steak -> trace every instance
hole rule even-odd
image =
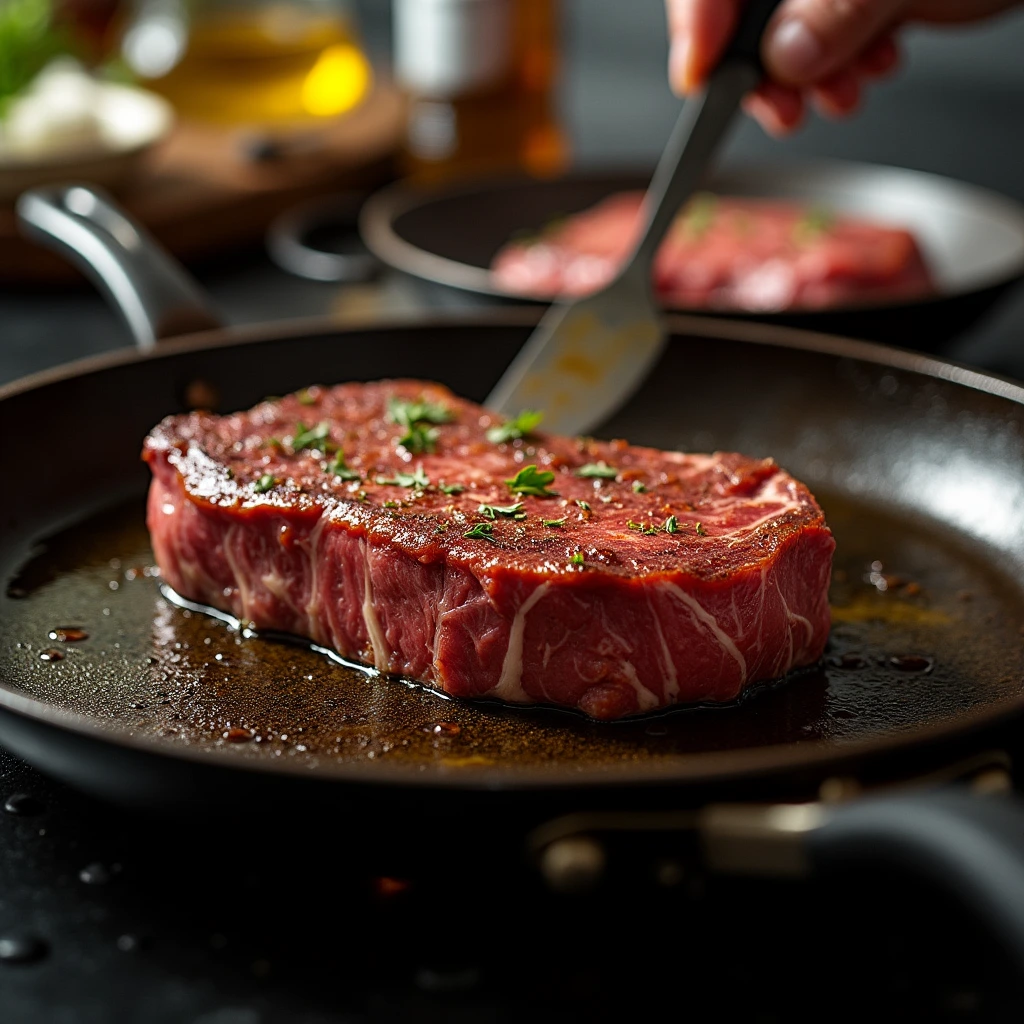
[[[401,380],[312,388],[225,417],[201,412],[167,418],[145,439],[143,456],[153,470],[146,517],[163,580],[179,594],[265,628],[296,634],[388,673],[416,680],[459,697],[574,707],[597,719],[612,719],[683,703],[731,701],[757,681],[775,679],[821,658],[829,628],[828,586],[834,541],[813,495],[772,461],[728,453],[688,454],[535,432],[534,416],[507,422],[433,383]]]

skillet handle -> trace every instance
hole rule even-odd
[[[805,852],[814,874],[832,874],[874,865],[886,866],[926,880],[970,911],[1000,939],[1024,979],[1024,801],[1011,796],[977,796],[961,785],[929,792],[855,801],[830,809],[825,821],[805,835]]]
[[[36,187],[20,195],[16,208],[21,234],[70,258],[100,289],[125,320],[137,345],[145,350],[164,338],[222,327],[222,320],[214,313],[202,289],[145,230],[131,220],[104,192],[91,186],[73,184]]]

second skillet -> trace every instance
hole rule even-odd
[[[825,162],[805,165],[739,165],[714,172],[706,186],[717,193],[802,202],[909,227],[918,239],[937,283],[937,295],[915,301],[865,302],[826,309],[750,313],[701,309],[675,310],[780,324],[893,343],[911,348],[933,351],[971,325],[1024,275],[1024,206],[984,189],[923,172],[850,162]],[[385,264],[431,284],[505,302],[524,300],[498,287],[488,270],[497,251],[518,233],[539,230],[553,220],[588,208],[615,192],[646,188],[647,175],[628,172],[576,172],[552,179],[522,177],[467,181],[430,187],[401,181],[373,195],[361,209],[360,230],[369,249]]]
[[[711,869],[790,874],[868,860],[892,861],[931,875],[985,915],[1024,963],[1024,842],[1024,817],[1016,803],[947,790],[833,802],[880,783],[977,777],[986,785],[1007,780],[1007,746],[1024,710],[1021,626],[1024,611],[1024,391],[1011,384],[910,354],[757,326],[675,320],[673,344],[643,390],[601,433],[679,449],[733,448],[773,456],[817,491],[838,538],[833,639],[825,665],[731,707],[683,710],[657,718],[602,725],[562,713],[450,701],[277,639],[248,635],[199,609],[177,608],[159,589],[141,513],[147,475],[138,458],[141,437],[162,416],[196,404],[228,411],[310,383],[400,375],[438,378],[471,399],[482,397],[529,334],[530,312],[474,321],[371,326],[343,331],[326,324],[244,331],[215,330],[43,374],[0,390],[0,430],[23,441],[5,448],[6,516],[0,559],[5,585],[0,618],[0,739],[41,768],[106,797],[153,808],[179,805],[285,807],[335,815],[349,845],[440,864],[483,842],[492,868],[533,851],[556,882],[602,866],[604,834],[638,831],[697,836]],[[166,265],[138,229],[87,189],[39,192],[21,206],[34,231],[80,251],[143,339],[167,333],[161,324],[209,324],[213,318],[194,285]]]

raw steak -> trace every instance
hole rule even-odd
[[[153,472],[147,519],[163,579],[180,594],[266,628],[298,634],[384,671],[418,680],[460,697],[557,704],[610,720],[679,703],[732,701],[748,686],[817,661],[829,631],[828,586],[834,540],[811,493],[772,462],[731,454],[697,455],[530,433],[527,421],[508,424],[437,385],[413,380],[311,388],[227,417],[202,412],[165,419],[145,440],[144,455]]]
[[[777,201],[725,198],[697,196],[676,221],[659,250],[654,269],[654,285],[661,300],[675,307],[770,311],[806,309],[920,297],[933,290],[929,274],[913,235],[903,229]],[[642,193],[621,193],[552,226],[533,239],[511,242],[498,253],[493,265],[494,280],[509,292],[544,297],[586,294],[608,282],[628,254],[637,233]]]

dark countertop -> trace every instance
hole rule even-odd
[[[182,821],[121,812],[52,782],[0,749],[0,802],[19,791],[38,801],[31,816],[0,812],[0,1019],[17,1024],[191,1023],[196,1024],[318,1024],[329,1021],[478,1021],[616,1019],[639,1013],[658,995],[690,1010],[693,990],[715,990],[718,1017],[759,1021],[801,1019],[809,1006],[818,1020],[859,1019],[884,1007],[911,1019],[1000,1020],[984,991],[985,967],[965,966],[963,952],[976,942],[954,913],[907,892],[740,887],[715,895],[697,878],[672,889],[638,881],[591,903],[552,901],[531,884],[493,878],[466,892],[448,880],[394,896],[344,859],[344,818],[311,824],[275,805],[242,820]],[[909,72],[873,94],[859,120],[841,125],[816,121],[796,139],[778,143],[746,123],[731,142],[726,158],[841,157],[907,166],[977,182],[1024,201],[1024,15],[957,37],[917,33]],[[563,99],[578,158],[584,164],[653,161],[679,107],[664,85],[663,15],[658,0],[633,5],[579,0],[567,5],[567,62]],[[123,326],[91,292],[84,290],[0,292],[0,381],[128,343]],[[289,278],[257,251],[200,275],[232,324],[328,313],[342,317],[377,310],[415,310],[441,301],[400,280],[348,291]],[[946,349],[952,358],[1024,378],[1024,293],[1019,289],[986,320]],[[41,936],[40,959],[19,965],[3,958],[2,939]],[[387,47],[383,4],[359,3],[367,33],[376,51]]]

